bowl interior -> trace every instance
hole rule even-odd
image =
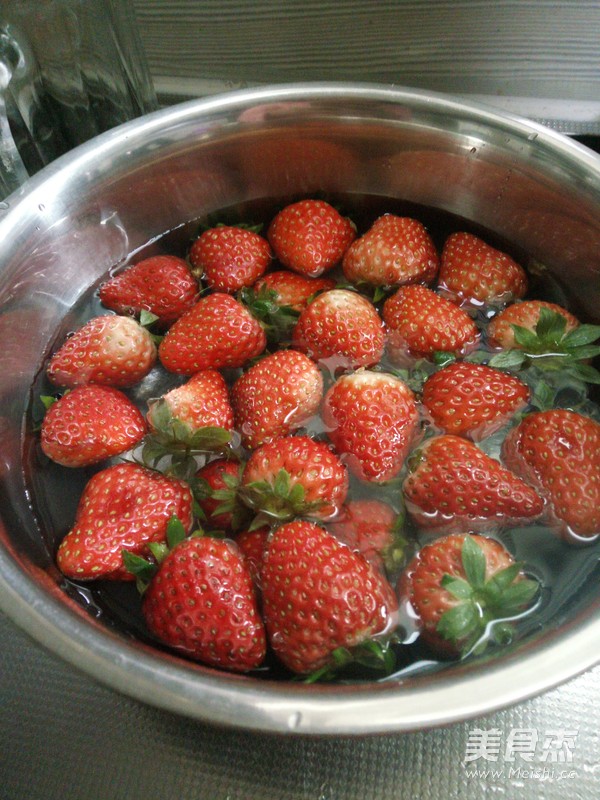
[[[238,218],[266,218],[283,201],[318,194],[336,200],[360,218],[391,210],[421,217],[441,243],[447,229],[458,226],[481,232],[535,269],[545,298],[565,304],[588,321],[600,322],[600,160],[595,154],[539,126],[441,96],[370,86],[316,85],[271,87],[184,104],[124,125],[82,146],[44,170],[0,209],[0,394],[2,401],[0,416],[0,605],[39,641],[98,678],[141,699],[197,717],[252,728],[323,733],[357,733],[425,727],[482,713],[538,692],[596,663],[599,634],[598,547],[569,548],[536,529],[510,531],[510,544],[520,558],[535,564],[546,591],[544,613],[532,620],[522,641],[494,658],[439,669],[434,663],[409,667],[393,680],[348,686],[301,686],[258,677],[235,677],[193,665],[153,647],[116,588],[101,601],[92,589],[66,584],[54,566],[54,550],[68,527],[88,473],[48,466],[39,455],[35,429],[35,401],[43,381],[41,365],[60,337],[78,325],[91,308],[82,304],[108,271],[165,248],[183,252],[197,221],[224,212]]]

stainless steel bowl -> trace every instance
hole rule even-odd
[[[109,269],[164,232],[224,207],[243,207],[266,198],[326,192],[351,194],[358,203],[364,195],[396,197],[473,220],[543,263],[582,315],[595,322],[600,312],[600,160],[594,153],[541,126],[444,96],[370,85],[311,84],[277,86],[228,94],[168,108],[106,133],[55,162],[0,206],[0,482],[0,605],[18,624],[47,648],[111,687],[149,703],[203,720],[265,731],[334,734],[374,733],[432,727],[481,714],[538,694],[600,661],[600,628],[597,548],[587,548],[577,563],[588,565],[565,585],[555,584],[556,615],[519,645],[492,659],[376,684],[349,686],[307,686],[222,674],[162,653],[94,614],[84,597],[64,592],[51,555],[61,532],[51,530],[35,500],[36,460],[35,434],[25,413],[32,383],[59,330],[81,296]],[[75,490],[66,478],[49,489],[59,499]]]

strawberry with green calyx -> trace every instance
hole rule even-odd
[[[400,287],[394,295],[386,300],[383,307],[383,319],[388,329],[388,348],[390,357],[394,363],[402,364],[408,361],[421,358],[433,359],[439,352],[460,356],[464,355],[474,349],[480,338],[479,330],[467,313],[426,286],[415,284]]]
[[[241,303],[228,294],[217,292],[204,297],[172,325],[159,345],[159,357],[166,370],[183,375],[192,375],[202,370],[229,367],[241,367],[264,351],[266,344],[266,336],[262,326]]]
[[[360,554],[374,566],[378,568],[382,566],[390,572],[395,572],[404,561],[408,542],[402,534],[404,526],[404,515],[398,513],[387,503],[374,499],[356,499],[348,502],[343,506],[338,517],[328,525],[328,529],[335,537]]]
[[[184,482],[134,463],[121,463],[96,473],[86,485],[77,509],[74,525],[60,544],[57,554],[57,566],[66,577],[84,581],[98,579],[131,580],[132,576],[122,565],[121,550],[126,549],[138,555],[148,555],[150,543],[164,541],[169,520],[174,515],[180,519],[186,531],[191,530],[193,498],[189,486]]]
[[[532,367],[546,375],[554,373],[559,381],[567,376],[585,383],[600,384],[600,372],[587,362],[600,354],[600,325],[580,324],[575,317],[557,305],[538,301],[526,301],[510,306],[492,320],[488,329],[488,340],[490,345],[505,348],[502,352],[492,356],[489,361],[490,365],[515,370]]]
[[[204,515],[206,526],[210,529],[214,529],[238,531],[248,520],[250,513],[248,509],[240,500],[238,494],[244,467],[243,463],[224,458],[220,458],[209,462],[197,471],[193,485],[194,495]]]
[[[502,445],[502,456],[507,466],[536,488],[547,501],[547,515],[550,525],[569,542],[579,543],[595,540],[600,534],[600,422],[570,410],[552,409],[526,415],[517,426],[510,431]]]
[[[317,362],[333,359],[339,367],[352,368],[375,365],[382,358],[385,342],[385,331],[383,323],[374,305],[364,297],[356,292],[342,289],[333,289],[317,296],[302,312],[293,333],[292,344]]]
[[[269,345],[276,347],[286,346],[290,344],[293,330],[297,323],[300,312],[290,306],[277,302],[277,297],[275,292],[265,285],[259,288],[255,287],[244,288],[240,294],[240,300],[253,316],[260,321],[264,329]]]
[[[322,413],[328,436],[353,473],[362,480],[377,483],[384,483],[399,475],[417,432],[418,414],[413,393],[402,380],[388,373],[364,370],[341,376],[326,393]]]
[[[250,311],[264,326],[269,342],[280,348],[290,343],[293,330],[298,320],[300,313],[317,294],[335,288],[335,281],[325,278],[311,278],[289,271],[277,271],[266,275],[253,286],[242,290],[240,299]]]
[[[305,436],[292,436],[279,439],[260,447],[252,453],[244,469],[240,494],[241,500],[259,515],[253,524],[253,528],[270,520],[286,521],[299,516],[308,516],[323,520],[330,519],[337,515],[346,497],[348,489],[348,472],[336,454],[324,443]]]
[[[325,201],[314,199],[306,199],[286,206],[274,217],[267,231],[267,237],[279,261],[287,268],[304,275],[315,278],[332,268],[341,261],[348,247],[356,237],[356,230],[352,222],[340,214],[335,208]]]
[[[578,319],[564,308],[554,303],[537,300],[527,300],[510,304],[492,319],[487,330],[488,344],[493,347],[505,349],[522,349],[526,340],[537,354],[551,351],[564,335],[579,327],[580,323]],[[521,344],[516,340],[519,333],[522,340]]]
[[[528,280],[524,269],[513,259],[505,253],[492,247],[475,235],[464,232],[450,234],[443,247],[438,278],[438,287],[441,292],[458,304],[466,303],[474,306],[507,304],[524,296],[528,287]]]
[[[236,428],[240,432],[243,446],[252,449],[293,433],[304,424],[317,412],[323,393],[323,380],[320,370],[308,356],[293,350],[280,350],[261,359],[236,380],[231,391],[231,400],[234,411]]]
[[[345,253],[343,261],[344,276],[353,284],[365,283],[376,286],[396,286],[411,283],[430,283],[436,276],[439,265],[439,257],[433,241],[423,224],[415,219],[388,214],[384,214],[376,220],[370,229],[361,237],[353,242]]]
[[[284,270],[269,273],[257,281],[253,289],[259,294],[266,290],[273,293],[271,297],[273,302],[280,306],[290,308],[299,313],[318,294],[336,287],[336,282],[329,278],[310,278],[300,274]]]
[[[540,517],[544,508],[544,502],[535,490],[519,477],[482,451],[473,443],[459,436],[446,434],[429,438],[409,458],[409,473],[402,484],[407,511],[420,528],[452,533],[459,529],[482,530],[489,529],[490,525],[512,525],[534,520]]]
[[[233,429],[233,412],[230,404],[227,386],[221,374],[215,370],[207,369],[195,374],[188,382],[169,391],[161,398],[150,402],[147,418],[151,431],[144,441],[141,456],[144,464],[156,469],[164,458],[170,458],[169,473],[189,481],[198,468],[195,456],[228,451],[232,443]]]
[[[157,356],[156,348],[152,335],[143,327],[130,317],[113,315],[94,317],[67,338],[57,352],[51,357],[47,370],[47,377],[55,385],[72,388],[83,384],[94,383],[122,388],[132,386],[141,381],[153,367]]]
[[[173,520],[170,527],[170,538],[166,545],[153,549],[156,565],[126,553],[122,554],[123,562],[136,578],[143,591],[142,612],[149,631],[166,645],[192,659],[211,666],[236,672],[246,672],[260,666],[266,654],[266,639],[264,627],[259,613],[251,574],[240,551],[232,541],[195,534],[185,538],[185,528]]]
[[[204,279],[210,288],[219,292],[234,293],[243,288],[253,284],[265,273],[273,258],[269,242],[254,230],[240,226],[218,225],[203,231],[192,244],[188,256],[195,274]]]
[[[397,668],[396,656],[393,645],[400,643],[400,637],[393,634],[376,639],[369,639],[350,648],[339,647],[332,651],[328,663],[305,676],[302,682],[309,685],[318,682],[325,682],[358,677],[363,680],[371,676],[376,680],[391,675]]]
[[[92,465],[126,452],[141,441],[147,430],[146,422],[138,409],[124,393],[112,387],[90,384],[72,389],[50,404],[41,426],[41,448],[45,455],[56,463],[69,467],[82,467]]]
[[[198,299],[199,287],[186,262],[178,257],[167,255],[160,255],[147,258],[127,268],[104,283],[99,289],[99,298],[104,306],[120,314],[141,315],[144,311],[152,315],[162,327],[168,326],[190,309]]]
[[[511,622],[531,607],[539,591],[539,581],[525,577],[523,564],[515,561],[507,550],[496,540],[479,535],[455,534],[434,540],[420,549],[408,565],[399,582],[399,600],[409,602],[420,629],[420,638],[441,657],[464,657],[482,652],[490,641],[500,644],[507,644],[514,637],[514,628]]]
[[[272,533],[267,545],[262,570],[263,613],[266,627],[272,649],[283,664],[297,674],[308,675],[321,668],[336,666],[335,652],[340,648],[351,651],[379,634],[390,633],[395,624],[397,601],[389,583],[367,561],[318,525],[304,520],[283,524]]]
[[[465,362],[453,362],[428,377],[423,386],[422,402],[435,425],[444,432],[464,436],[475,441],[480,441],[498,430],[526,406],[530,396],[530,389],[516,376],[485,365]]]

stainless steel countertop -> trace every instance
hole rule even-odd
[[[292,736],[280,737],[218,728],[181,718],[126,698],[98,684],[42,650],[0,614],[0,800],[147,800],[176,797],[181,800],[400,800],[418,798],[444,800],[492,797],[555,800],[596,800],[599,794],[600,667],[542,696],[482,718],[436,730],[372,737],[321,739]]]

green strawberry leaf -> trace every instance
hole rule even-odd
[[[526,354],[539,352],[540,341],[536,333],[532,332],[528,328],[514,324],[510,325],[513,330],[515,342]]]
[[[165,558],[169,551],[169,546],[164,542],[155,542],[157,541],[147,544],[150,550],[157,563],[160,564]]]
[[[141,457],[144,464],[152,468],[156,468],[157,464],[165,457],[169,455],[168,450],[161,443],[151,436],[147,436],[144,440],[144,443],[142,448]]]
[[[538,580],[528,579],[517,582],[508,587],[503,593],[500,603],[502,611],[507,614],[518,610],[530,603],[539,590],[539,585]]]
[[[288,499],[290,504],[293,508],[298,508],[300,513],[306,506],[305,497],[305,489],[303,485],[297,482],[292,488],[288,495]]]
[[[237,491],[239,484],[240,477],[238,473],[238,476],[223,472],[221,477],[222,477],[223,482],[227,488],[226,490],[221,490],[222,491]],[[220,496],[216,493],[220,490],[213,491],[213,497],[217,497]]]
[[[128,572],[135,576],[136,580],[136,587],[140,594],[143,594],[157,571],[157,565],[138,555],[124,549],[121,551],[123,563]]]
[[[462,564],[468,581],[474,589],[478,589],[484,586],[486,573],[486,558],[482,549],[472,536],[466,536],[463,542],[461,553]]]
[[[470,599],[473,595],[473,588],[469,582],[457,577],[454,577],[446,573],[441,580],[441,586],[445,589],[457,599]]]
[[[203,501],[212,498],[214,493],[207,480],[201,477],[194,477],[194,479],[191,483],[191,487],[195,498],[199,501]]]
[[[594,358],[600,355],[600,346],[591,344],[587,345],[581,345],[570,348],[569,353],[570,356],[578,360],[585,360]]]
[[[471,363],[487,363],[490,359],[490,354],[488,350],[482,349],[476,349],[464,357],[464,361]]]
[[[453,353],[444,351],[435,351],[433,354],[433,361],[436,366],[441,367],[447,366],[447,365],[456,361],[456,357]]]
[[[538,319],[535,328],[535,334],[540,342],[547,343],[548,345],[557,344],[564,337],[566,328],[566,318],[561,314],[545,307],[541,307]]]
[[[171,419],[168,433],[175,443],[191,444],[194,433],[192,431],[189,425],[177,418],[171,416]]]
[[[291,340],[291,333],[299,318],[300,312],[290,306],[277,302],[277,292],[263,285],[257,293],[253,288],[247,287],[243,288],[239,294],[239,298],[252,314],[256,318],[261,322],[268,340],[271,345],[275,344],[281,346]]]
[[[582,324],[565,334],[563,340],[563,344],[568,348],[577,347],[591,344],[599,339],[600,339],[600,325]]]
[[[489,361],[489,365],[498,369],[504,369],[508,370],[513,369],[520,369],[526,360],[527,356],[522,350],[514,349],[508,349],[500,352],[491,357]]]
[[[258,512],[263,520],[262,525],[270,517],[282,521],[289,520],[295,517],[308,516],[322,506],[322,501],[307,502],[304,486],[299,482],[292,484],[290,475],[284,468],[277,473],[272,483],[266,480],[249,483],[240,489],[239,498],[245,505]]]
[[[152,423],[155,431],[169,433],[172,420],[172,416],[170,408],[167,402],[162,398],[150,404],[152,415]]]
[[[47,412],[51,406],[58,401],[59,398],[57,396],[49,395],[40,395],[40,400],[44,408]]]
[[[374,305],[386,297],[388,293],[384,287],[380,286],[376,286],[373,293],[372,298],[372,302]]]
[[[147,328],[151,327],[155,322],[159,320],[159,317],[153,313],[143,308],[140,313],[140,317],[139,321],[141,326]]]
[[[172,549],[186,537],[186,531],[184,526],[180,519],[175,515],[173,515],[168,522],[166,536],[169,548]]]
[[[482,618],[478,608],[472,601],[466,601],[458,604],[443,613],[436,627],[437,632],[444,638],[453,643],[458,643],[472,636],[481,629],[481,624]]]
[[[591,365],[585,364],[570,364],[565,367],[566,372],[574,378],[590,384],[600,384],[600,371]]]
[[[367,640],[349,649],[344,647],[337,647],[330,655],[330,662],[302,679],[305,684],[328,681],[340,678],[344,671],[357,665],[380,674],[389,675],[396,670],[396,657],[391,645],[393,638],[386,640]]]
[[[203,452],[221,450],[231,442],[232,436],[230,431],[216,426],[208,426],[199,429],[193,432],[187,441],[188,441],[192,450]]]
[[[495,573],[486,583],[485,587],[486,591],[490,590],[494,596],[498,596],[505,592],[518,576],[523,566],[523,563],[515,563]]]
[[[533,390],[530,399],[529,404],[542,411],[550,409],[554,407],[556,398],[556,390],[546,381],[540,378],[534,382]]]
[[[350,650],[351,657],[354,662],[370,669],[383,672],[390,675],[394,670],[396,666],[396,659],[394,651],[390,646],[390,641],[382,640],[369,639],[357,645]]]
[[[290,492],[290,474],[284,469],[280,469],[275,478],[274,482],[272,485],[275,496],[282,499],[288,499]]]

